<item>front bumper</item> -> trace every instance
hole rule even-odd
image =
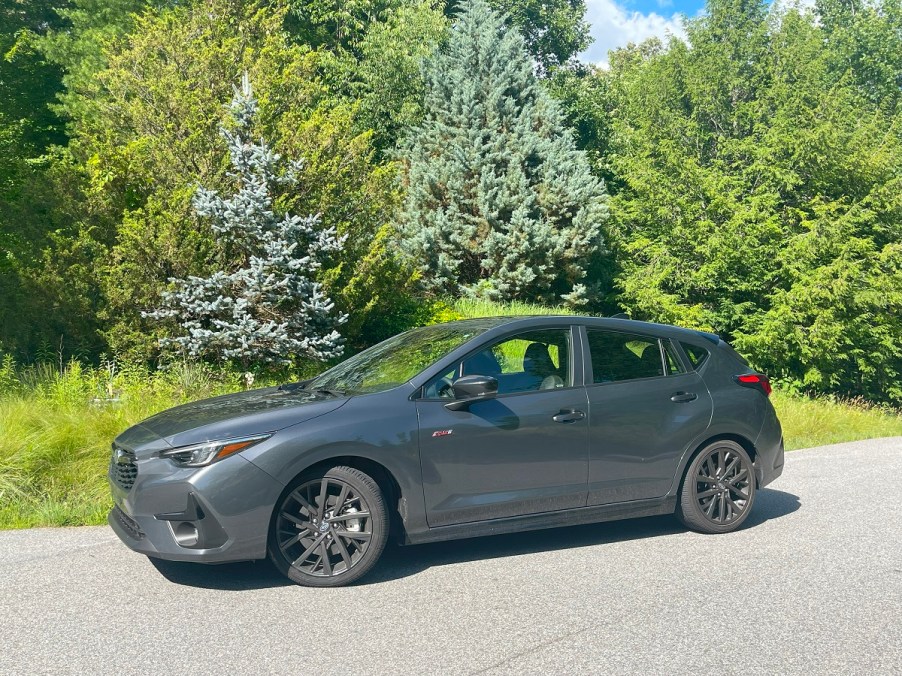
[[[236,454],[204,468],[180,468],[168,459],[153,457],[133,462],[137,470],[132,487],[123,486],[111,473],[110,484],[115,506],[108,518],[110,526],[121,540],[133,550],[153,557],[170,560],[215,563],[265,558],[267,536],[272,510],[283,488],[281,484],[255,465]]]

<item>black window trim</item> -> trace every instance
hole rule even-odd
[[[664,361],[666,374],[668,377],[673,376],[686,375],[695,371],[692,365],[683,351],[674,339],[670,338],[660,338],[663,353],[666,349],[663,343],[665,342],[669,343],[673,354],[682,366],[684,371],[680,373],[669,373],[669,365],[665,355]]]
[[[486,345],[493,345],[514,337],[520,334],[538,331],[555,330],[569,331],[570,337],[570,372],[571,386],[542,390],[531,390],[498,394],[493,398],[500,399],[519,396],[572,390],[584,387],[577,377],[577,360],[584,362],[584,348],[582,338],[579,331],[581,325],[571,324],[552,324],[525,328],[521,327],[502,334],[480,344],[455,362],[455,368],[471,357],[486,349]],[[440,402],[447,403],[450,399],[437,397],[427,398],[425,394],[427,387],[440,377],[441,371],[428,379],[415,393],[414,401],[421,402]]]

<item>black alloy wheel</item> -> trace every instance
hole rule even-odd
[[[352,583],[367,573],[378,560],[385,546],[388,534],[388,519],[381,491],[373,479],[357,469],[339,466],[324,472],[304,475],[285,493],[274,514],[269,541],[269,555],[277,568],[298,584],[320,587],[342,586]]]
[[[745,521],[754,503],[756,490],[754,466],[746,451],[737,443],[725,440],[715,442],[705,448],[690,462],[683,480],[677,511],[677,515],[684,525],[694,530],[705,533],[725,533],[736,529]]]

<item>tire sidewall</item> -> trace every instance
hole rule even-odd
[[[689,464],[683,477],[677,508],[677,515],[681,522],[691,529],[703,533],[714,534],[731,532],[741,527],[747,519],[754,506],[757,490],[754,466],[748,454],[742,446],[735,442],[727,440],[720,440],[707,445],[697,453]],[[748,504],[739,518],[727,524],[718,524],[709,520],[703,513],[698,505],[693,488],[693,480],[705,458],[715,449],[726,449],[740,456],[748,468],[750,475]]]
[[[385,502],[381,491],[375,481],[362,471],[347,466],[334,466],[305,471],[289,484],[280,496],[273,510],[269,528],[267,548],[270,559],[279,571],[297,584],[312,587],[338,587],[352,584],[368,573],[378,561],[385,547],[388,538],[389,524]],[[362,559],[349,571],[328,577],[321,577],[307,574],[294,568],[279,548],[276,530],[279,514],[286,499],[296,488],[311,481],[321,480],[327,477],[347,483],[365,500],[369,509],[372,534],[369,546]]]

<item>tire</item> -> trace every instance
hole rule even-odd
[[[347,466],[337,466],[304,473],[293,482],[279,500],[273,514],[268,541],[268,557],[280,571],[297,584],[314,587],[337,587],[352,584],[368,573],[381,557],[389,534],[389,523],[384,498],[376,482],[365,473]]]
[[[696,531],[709,534],[730,532],[738,528],[747,518],[753,506],[756,492],[756,482],[753,464],[747,452],[738,444],[732,441],[722,440],[706,446],[690,462],[683,479],[676,511],[676,515],[685,526]]]

